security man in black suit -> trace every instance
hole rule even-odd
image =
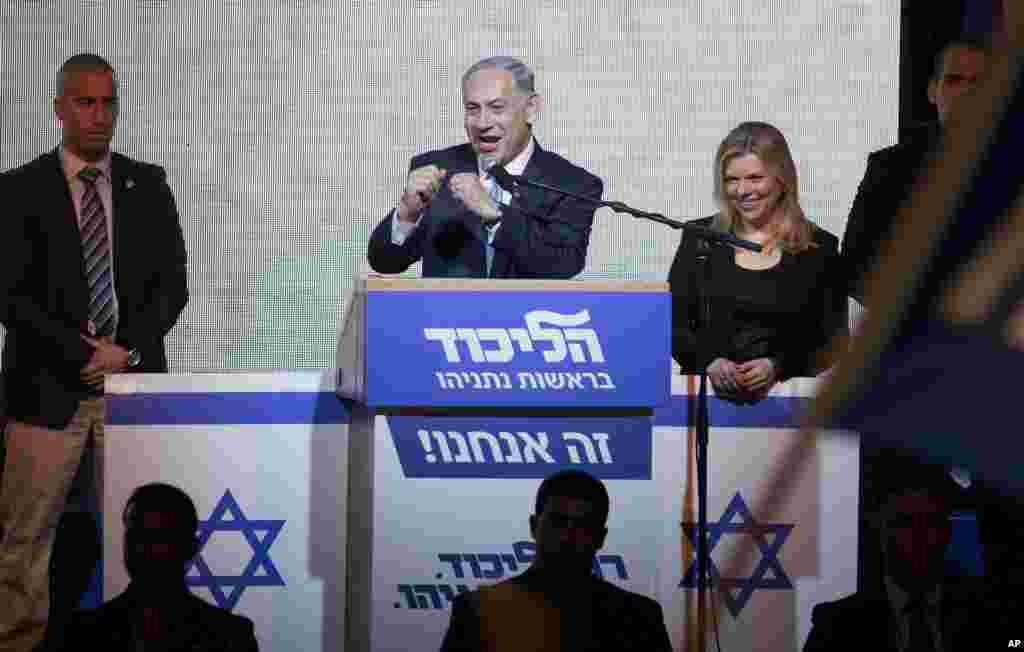
[[[849,284],[849,295],[864,304],[864,278],[877,260],[880,245],[892,232],[893,221],[902,202],[909,197],[914,180],[923,169],[940,136],[941,126],[953,118],[958,98],[972,91],[985,72],[988,54],[987,45],[979,38],[968,36],[952,40],[937,55],[928,88],[928,97],[938,113],[938,123],[919,127],[911,131],[902,142],[871,153],[868,158],[867,168],[854,199],[841,244],[841,252]]]
[[[871,153],[868,158],[866,171],[857,191],[842,240],[840,253],[849,295],[864,306],[866,277],[878,260],[881,246],[891,236],[898,208],[910,195],[914,181],[924,169],[941,136],[942,125],[952,123],[959,98],[974,89],[986,70],[988,55],[987,44],[978,37],[966,34],[948,42],[936,55],[928,88],[928,98],[936,109],[939,122],[917,127],[909,131],[901,142]],[[869,514],[878,508],[881,500],[877,487],[887,484],[888,460],[890,453],[868,441],[861,441],[861,486],[860,517],[861,531],[867,531]],[[859,542],[859,585],[861,589],[877,572],[881,561],[880,550],[874,538],[862,536]],[[969,507],[970,499],[965,497],[965,504],[956,507]]]
[[[0,176],[0,196],[4,199],[0,231],[0,319],[6,330],[2,364],[7,412],[5,465],[0,490],[0,519],[5,525],[0,560],[0,650],[29,650],[43,638],[50,594],[48,572],[54,532],[86,449],[93,448],[91,473],[97,501],[101,493],[105,378],[113,373],[167,371],[163,340],[188,302],[186,252],[175,202],[163,169],[110,151],[119,109],[117,75],[107,60],[93,54],[78,54],[65,61],[58,72],[54,108],[62,126],[62,143],[54,150]]]

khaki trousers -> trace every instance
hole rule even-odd
[[[103,443],[105,403],[101,396],[82,401],[68,426],[60,431],[13,421],[6,426],[6,456],[0,486],[0,520],[3,524],[3,538],[0,542],[0,652],[28,652],[44,638],[49,607],[49,566],[55,530],[88,443],[92,438],[95,451],[92,489],[97,507],[101,504],[103,481]]]

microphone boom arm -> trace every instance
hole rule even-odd
[[[618,213],[625,213],[639,219],[645,219],[662,224],[671,228],[681,230],[710,242],[716,242],[728,244],[759,253],[763,249],[760,244],[738,238],[728,233],[686,223],[667,217],[661,214],[633,208],[622,202],[600,200],[552,186],[510,174],[498,165],[488,171],[501,187],[511,191],[506,185],[523,185],[553,192],[601,207],[607,207]]]

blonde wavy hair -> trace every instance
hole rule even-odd
[[[776,127],[764,122],[743,122],[728,133],[718,148],[714,164],[715,177],[714,196],[721,209],[712,222],[712,228],[735,234],[741,218],[725,193],[725,170],[734,158],[750,154],[757,156],[771,174],[775,176],[783,188],[778,212],[770,228],[772,238],[767,246],[777,246],[787,253],[796,254],[818,245],[813,241],[815,226],[806,217],[800,205],[797,170],[788,145],[783,135]]]

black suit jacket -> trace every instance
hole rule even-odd
[[[57,149],[0,176],[0,194],[7,201],[0,223],[0,320],[6,328],[2,365],[8,418],[57,429],[65,427],[88,389],[79,382],[79,372],[91,357],[92,348],[81,339],[88,317],[88,286],[83,272],[81,242],[73,202]],[[165,372],[168,366],[162,339],[177,320],[188,299],[185,247],[175,202],[163,169],[114,153],[111,162],[113,218],[113,272],[119,312],[116,343],[139,351],[142,359],[135,372]]]
[[[171,652],[258,652],[253,622],[244,616],[236,615],[207,603],[198,597],[188,595],[179,622],[174,629],[171,640],[165,641],[166,649]],[[58,650],[94,650],[106,652],[132,652],[136,650],[134,629],[137,619],[137,608],[129,587],[126,591],[96,610],[77,612],[66,630],[62,644],[54,645]]]
[[[889,237],[897,211],[909,194],[913,183],[939,138],[939,129],[936,125],[914,129],[901,143],[870,153],[866,170],[855,197],[842,240],[841,248],[849,295],[862,303],[864,299],[864,278],[876,261],[881,243]]]
[[[575,610],[577,618],[573,619],[546,597],[541,576],[531,568],[520,575],[495,585],[460,595],[453,601],[450,623],[441,648],[441,652],[471,652],[514,649],[522,645],[535,645],[545,636],[537,629],[543,629],[545,618],[556,618],[559,622],[553,630],[560,633],[559,642],[543,641],[543,649],[553,648],[583,652],[672,652],[660,605],[654,600],[625,590],[598,578],[590,578],[586,587],[566,591],[566,604]],[[482,610],[488,614],[481,620]]]
[[[802,652],[878,651],[883,652],[894,650],[891,634],[895,622],[884,587],[878,586],[872,590],[859,592],[836,601],[818,604],[812,611],[812,627]],[[940,608],[940,625],[944,652],[969,652],[989,648],[982,644],[992,633],[983,605],[984,592],[978,584],[966,578],[952,578],[944,583]],[[1000,649],[1005,648],[1007,642],[1003,639]]]
[[[814,357],[835,334],[847,332],[847,300],[844,292],[837,237],[816,227],[813,241],[818,245],[796,255],[783,253],[777,272],[788,289],[776,304],[780,315],[791,316],[790,323],[776,338],[777,349],[768,353],[779,361],[781,378],[813,375],[821,371]],[[740,352],[734,351],[733,339],[739,328],[734,319],[738,289],[733,284],[734,248],[722,245],[712,245],[708,259],[712,285],[705,289],[703,272],[697,263],[697,239],[684,236],[679,245],[668,278],[672,296],[672,352],[683,373],[699,373],[702,366],[719,357],[734,359]],[[701,343],[706,360],[698,360],[697,337],[698,296],[704,294],[711,296],[711,321],[713,328],[708,342]],[[710,227],[713,217],[691,221],[697,226]]]
[[[595,206],[548,191],[522,186],[510,206],[504,207],[501,223],[493,243],[495,251],[490,278],[533,278],[566,279],[577,275],[584,267]],[[372,232],[368,249],[368,260],[373,269],[381,273],[401,273],[422,258],[422,277],[486,277],[485,242],[479,217],[452,195],[446,181],[423,213],[420,224],[401,246],[392,244],[392,212]],[[584,196],[600,199],[604,185],[598,177],[535,144],[535,149],[523,173],[527,179],[556,186]],[[411,159],[410,170],[433,164],[447,171],[448,177],[463,172],[478,174],[477,158],[469,143],[445,149],[421,154]]]

